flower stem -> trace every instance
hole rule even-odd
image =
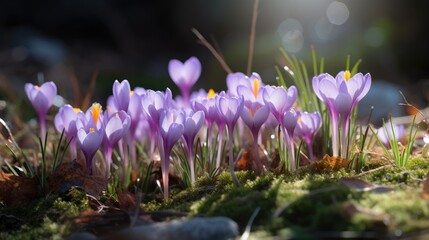
[[[233,127],[229,126],[228,127],[229,145],[229,169],[232,177],[236,186],[239,187],[240,187],[240,184],[234,170],[234,166],[233,151]]]
[[[342,137],[341,148],[341,158],[345,159],[347,158],[348,146],[347,141],[348,143],[348,132],[350,123],[349,119],[351,118],[347,117],[344,117],[346,118],[342,119],[342,134],[341,139]]]
[[[71,160],[75,160],[77,157],[77,138],[73,138],[70,142],[70,146]]]
[[[104,152],[105,160],[105,171],[106,169],[105,175],[107,179],[110,175],[110,168],[112,160],[112,149],[111,147],[107,147]]]
[[[314,159],[313,144],[311,140],[307,140],[309,141],[304,141],[306,142],[309,156],[309,159],[312,161]]]
[[[163,183],[163,188],[164,200],[168,200],[169,194],[169,171],[170,159],[169,161],[170,154],[170,150],[166,148],[168,147],[166,146],[164,146],[164,153],[161,159],[161,167]]]
[[[258,175],[261,175],[263,171],[263,169],[261,161],[259,154],[259,150],[258,137],[258,132],[254,133],[253,132],[254,143],[255,155],[256,171]]]
[[[46,131],[46,121],[45,116],[44,114],[40,114],[39,117],[40,134],[40,137],[43,143],[45,141]]]
[[[337,157],[339,152],[338,139],[338,119],[336,115],[334,113],[330,112],[331,123],[332,133],[332,141],[333,157]]]
[[[219,140],[218,143],[217,147],[218,147],[217,155],[216,160],[216,169],[219,169],[220,167],[221,156],[222,150],[223,138],[223,134],[224,126],[219,126],[218,139]]]
[[[191,174],[191,184],[194,185],[195,181],[195,173],[194,160],[194,156],[193,145],[190,143],[187,144],[188,150],[188,160],[190,168]]]

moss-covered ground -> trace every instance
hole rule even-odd
[[[171,210],[206,216],[227,216],[239,223],[240,231],[244,231],[252,214],[259,208],[259,212],[251,226],[250,239],[272,238],[274,235],[282,238],[342,238],[346,237],[367,238],[424,237],[429,227],[429,200],[424,197],[422,193],[426,175],[429,171],[429,159],[415,158],[409,161],[406,168],[399,168],[392,165],[383,165],[359,174],[342,170],[315,174],[310,168],[304,168],[293,174],[280,174],[268,173],[262,176],[257,176],[251,172],[236,172],[242,187],[235,186],[229,173],[225,172],[215,178],[201,177],[193,188],[172,190],[170,200],[166,201],[143,199],[141,206],[145,211]],[[50,195],[36,201],[30,205],[17,208],[0,207],[2,221],[8,220],[8,222],[0,224],[0,239],[63,239],[75,230],[70,222],[64,220],[64,216],[76,216],[90,208],[86,194],[76,188],[61,196]],[[372,186],[383,186],[382,191],[364,189],[343,184],[341,178],[351,177],[366,181]],[[13,219],[19,222],[13,224]]]

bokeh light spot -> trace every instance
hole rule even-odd
[[[329,21],[333,24],[337,25],[341,25],[345,23],[348,20],[349,16],[350,13],[348,8],[344,3],[336,1],[333,1],[328,7],[326,13]]]

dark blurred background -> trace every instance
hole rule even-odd
[[[36,1],[0,1],[0,62],[1,100],[24,94],[23,87],[24,82],[53,81],[58,85],[60,95],[76,104],[76,87],[71,83],[78,81],[83,92],[87,89],[91,78],[97,73],[96,91],[92,99],[104,103],[114,80],[128,79],[133,86],[156,89],[164,89],[168,86],[177,91],[168,74],[167,67],[170,59],[175,58],[183,61],[192,56],[198,57],[202,63],[203,73],[196,87],[213,88],[218,91],[225,88],[225,72],[209,51],[198,43],[191,29],[196,28],[212,43],[219,48],[233,71],[246,71],[253,4],[252,0],[180,1],[145,1],[139,0],[117,1],[112,0]],[[310,46],[314,46],[319,56],[325,56],[326,71],[332,74],[344,69],[347,54],[351,54],[352,63],[361,58],[360,72],[370,72],[374,80],[374,85],[369,96],[364,99],[365,110],[370,105],[376,105],[376,109],[398,115],[405,113],[396,103],[402,100],[397,90],[402,90],[410,101],[420,107],[427,106],[429,83],[429,41],[426,32],[429,28],[427,12],[429,3],[421,1],[363,0],[358,1],[308,0],[261,0],[259,6],[253,65],[252,71],[259,72],[265,83],[275,83],[275,66],[280,58],[279,47],[311,64]]]

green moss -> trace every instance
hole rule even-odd
[[[372,209],[375,211],[386,214],[386,220],[390,230],[394,230],[399,229],[405,233],[418,230],[425,228],[429,228],[429,202],[421,197],[420,192],[413,189],[407,189],[409,190],[395,191],[382,194],[368,193],[365,197],[361,199],[360,204],[365,207]]]
[[[63,239],[70,234],[70,227],[65,224],[60,224],[55,222],[48,217],[44,217],[40,225],[39,226],[27,225],[23,225],[18,231],[8,232],[0,232],[0,239],[8,240],[23,239],[59,239],[57,240]]]
[[[68,191],[67,193],[60,197],[53,195],[48,195],[47,197],[37,200],[31,204],[12,208],[8,208],[4,207],[1,209],[2,213],[12,215],[22,220],[25,224],[15,229],[4,229],[0,225],[0,239],[62,239],[70,233],[71,229],[71,225],[69,223],[58,220],[63,216],[76,216],[85,210],[90,209],[86,193],[82,190],[76,188]]]

